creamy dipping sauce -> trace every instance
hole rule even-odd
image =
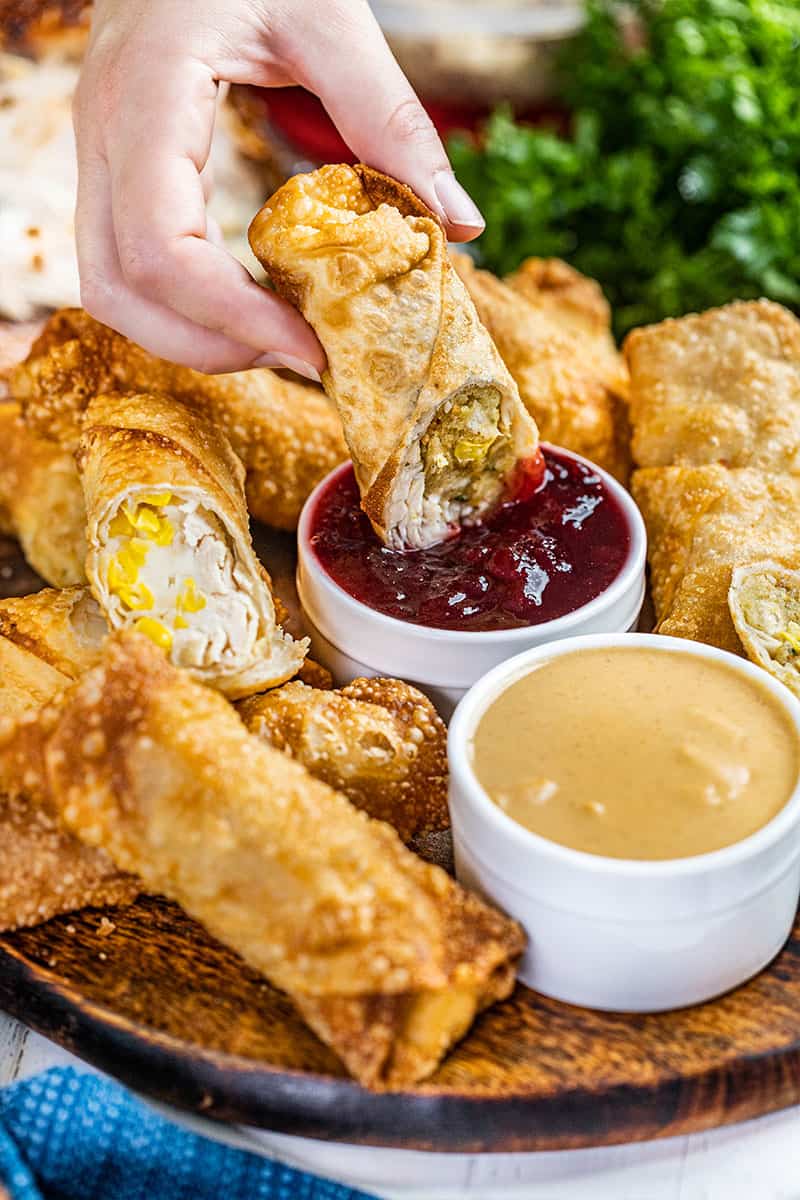
[[[473,771],[493,801],[508,815],[532,832],[574,849],[615,858],[653,860],[681,858],[713,851],[740,841],[767,824],[788,801],[799,776],[798,736],[788,715],[769,691],[725,665],[688,654],[637,647],[617,647],[565,654],[541,664],[502,693],[482,716],[471,746]]]

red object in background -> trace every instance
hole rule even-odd
[[[273,125],[294,148],[313,162],[353,162],[357,159],[344,142],[318,98],[299,86],[252,91],[263,101],[268,118]],[[426,102],[426,108],[442,138],[457,130],[476,132],[480,124],[488,115],[488,110],[474,106]],[[534,111],[521,115],[522,119],[538,124],[547,122],[565,128],[565,112],[555,106],[538,108]]]

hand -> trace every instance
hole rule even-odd
[[[220,80],[268,87],[299,83],[319,96],[348,145],[361,160],[408,183],[442,219],[452,240],[470,240],[484,227],[479,211],[456,181],[436,131],[389,50],[365,0],[95,0],[92,35],[74,105],[79,172],[76,226],[82,302],[89,312],[158,355],[212,373],[262,365],[285,365],[313,379],[325,365],[324,353],[312,330],[292,307],[258,285],[222,245],[205,212],[209,186],[206,170]]]

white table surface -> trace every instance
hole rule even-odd
[[[418,1200],[496,1200],[501,1197],[529,1200],[800,1200],[800,1107],[719,1131],[609,1149],[519,1155],[435,1155],[345,1147],[244,1129],[232,1130],[228,1137],[220,1126],[202,1125],[205,1131],[322,1174],[360,1186],[390,1200],[401,1197]],[[0,1013],[0,1087],[53,1066],[70,1064],[85,1068],[77,1059]]]

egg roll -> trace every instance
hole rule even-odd
[[[627,373],[618,355],[611,330],[611,308],[600,286],[595,280],[585,276],[560,259],[545,259],[530,257],[522,262],[517,270],[505,277],[505,283],[553,320],[562,330],[593,340],[595,352],[604,351],[610,358],[609,366],[622,389],[627,392]]]
[[[57,587],[65,587],[85,581],[84,563],[86,554],[85,509],[79,477],[72,453],[56,444],[35,434],[21,417],[19,405],[11,402],[0,402],[0,531],[16,537],[30,566],[47,582]]]
[[[538,434],[516,388],[449,260],[443,229],[425,205],[405,186],[365,166],[329,165],[284,183],[255,217],[249,231],[251,245],[277,290],[298,307],[317,333],[329,359],[322,383],[339,410],[354,466],[363,508],[378,535],[392,548],[419,548],[438,543],[463,524],[475,522],[519,484],[537,454]]]
[[[717,464],[694,467],[679,466],[641,469],[633,476],[633,493],[646,522],[649,545],[650,579],[658,632],[700,641],[742,655],[742,645],[729,609],[728,596],[734,569],[768,558],[783,567],[800,568],[800,541],[797,518],[800,507],[800,478],[782,473],[769,473],[752,468],[728,469]]]
[[[253,551],[245,500],[243,467],[220,429],[180,402],[165,396],[108,394],[96,397],[88,406],[76,457],[84,492],[88,522],[86,572],[92,590],[112,629],[133,628],[147,635],[169,653],[172,661],[236,699],[282,682],[298,672],[308,641],[297,642],[279,627],[269,582]]]
[[[556,301],[534,302],[525,290],[520,292],[487,271],[476,268],[467,254],[452,254],[452,258],[482,320],[518,386],[524,404],[536,422],[542,439],[584,455],[625,483],[630,473],[629,429],[627,415],[627,370],[614,346],[607,323],[595,334],[578,328],[569,308],[564,318]]]
[[[800,475],[800,320],[777,303],[761,300],[741,302],[633,331],[626,340],[623,348],[631,373],[630,413],[633,430],[632,448],[635,461],[645,467],[680,464],[695,465],[717,462],[733,468],[748,467]]]
[[[119,868],[139,875],[146,887],[169,896],[292,998],[304,1018],[363,1084],[398,1086],[430,1075],[454,1041],[463,1036],[478,1010],[510,993],[523,940],[519,927],[407,850],[392,827],[371,819],[298,763],[251,735],[224,698],[175,668],[147,638],[127,632],[108,640],[103,662],[42,711],[3,730],[0,740],[0,785],[12,789],[23,777],[33,796],[57,809],[68,828],[89,845],[107,852]]]
[[[411,685],[396,679],[357,679],[338,690],[313,689],[298,681],[241,702],[238,709],[247,729],[305,766],[314,775],[346,795],[350,801],[372,817],[391,823],[405,843],[448,829],[446,728],[429,699]]]
[[[800,699],[800,570],[791,570],[769,560],[734,568],[728,600],[733,622],[745,652],[751,660],[783,683]]]
[[[246,498],[253,517],[275,528],[295,529],[304,502],[319,481],[348,456],[339,418],[321,390],[286,379],[265,368],[211,376],[159,359],[78,309],[64,309],[52,315],[25,361],[10,373],[9,393],[21,402],[29,425],[40,435],[73,449],[80,435],[83,412],[93,396],[114,391],[164,393],[182,401],[222,428],[246,468]]]
[[[117,870],[103,850],[87,846],[64,829],[54,812],[31,802],[20,791],[18,779],[14,796],[0,790],[0,932],[42,922],[58,915],[88,906],[116,905],[131,902],[139,890],[138,882]],[[106,628],[96,604],[86,588],[75,587],[62,591],[48,589],[29,597],[0,600],[0,719],[16,720],[26,712],[34,712],[69,685],[72,679],[98,661]]]

